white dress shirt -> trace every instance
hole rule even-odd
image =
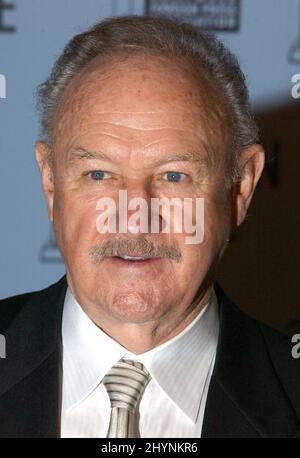
[[[110,401],[102,380],[107,371],[124,356],[142,362],[150,373],[151,379],[147,385],[139,406],[139,424],[140,436],[146,438],[200,438],[209,383],[213,368],[218,337],[219,324],[217,299],[214,290],[209,301],[194,320],[177,336],[147,352],[137,355],[130,352],[93,323],[78,303],[68,287],[64,304],[62,328],[63,350],[63,372],[61,437],[101,438],[106,437],[110,418]]]

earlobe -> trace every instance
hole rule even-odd
[[[256,187],[263,170],[264,164],[264,151],[261,145],[255,144],[242,151],[240,159],[241,169],[241,178],[235,189],[235,193],[236,219],[235,223],[238,226],[244,221]]]
[[[38,141],[35,145],[35,157],[39,168],[42,184],[43,189],[46,200],[48,210],[48,214],[49,220],[53,222],[53,205],[54,187],[53,172],[51,164],[50,155],[51,154],[49,146],[43,141]]]

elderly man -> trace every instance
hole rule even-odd
[[[215,281],[217,265],[225,250],[232,230],[243,222],[264,164],[264,154],[250,110],[244,78],[236,60],[219,41],[191,26],[160,17],[130,16],[105,20],[70,41],[39,93],[43,138],[36,143],[36,155],[50,219],[53,223],[57,242],[66,266],[66,276],[46,289],[3,300],[1,304],[1,332],[6,336],[7,358],[1,361],[0,406],[2,437],[182,437],[293,437],[300,433],[299,368],[291,356],[289,340],[277,332],[247,316],[226,297]],[[170,202],[175,204],[172,212],[163,211]],[[186,224],[180,226],[178,209]],[[161,205],[152,205],[154,199],[161,199]],[[198,231],[198,238],[189,235]]]

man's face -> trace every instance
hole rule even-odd
[[[197,292],[204,298],[216,263],[230,231],[231,219],[230,197],[224,186],[227,170],[210,166],[210,153],[212,138],[207,135],[208,116],[203,107],[204,93],[201,98],[192,78],[176,64],[164,58],[136,56],[100,66],[95,63],[69,86],[57,115],[53,138],[54,163],[53,167],[54,193],[48,202],[50,215],[53,219],[57,241],[65,261],[69,285],[78,301],[89,310],[96,309],[111,319],[137,323],[151,321],[156,322],[184,316]],[[170,232],[148,233],[99,233],[96,226],[99,211],[96,207],[100,198],[107,197],[115,200],[118,220],[119,190],[127,190],[127,200],[137,197],[146,199],[150,207],[150,198],[181,198],[204,199],[204,240],[197,244],[186,243],[187,232],[183,229],[181,233]],[[156,247],[161,256],[142,261],[125,260],[107,255],[102,259],[94,255],[107,241],[123,254],[146,256],[144,240],[150,242],[150,255]],[[128,219],[133,212],[128,210]]]

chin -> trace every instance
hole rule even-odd
[[[160,315],[161,311],[161,303],[156,304],[155,298],[148,296],[148,299],[142,294],[136,292],[132,293],[127,293],[119,294],[114,298],[113,302],[109,308],[109,312],[116,318],[123,320],[121,321],[140,323],[148,321],[156,318]]]

